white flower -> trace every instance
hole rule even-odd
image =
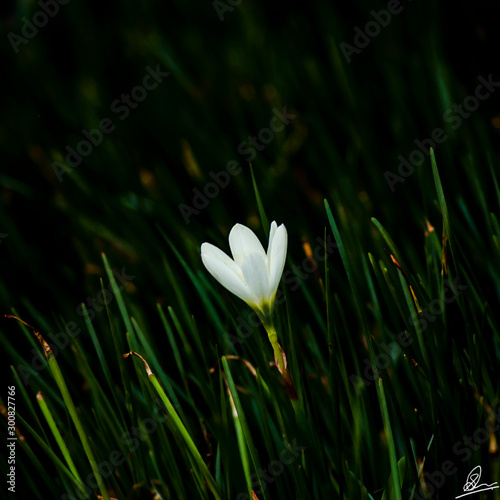
[[[231,230],[229,236],[229,243],[233,259],[218,248],[209,243],[202,243],[201,248],[201,258],[206,268],[215,279],[227,289],[250,305],[259,315],[261,319],[268,318],[271,314],[277,289],[283,272],[286,257],[287,245],[287,231],[283,224],[278,227],[274,220],[271,224],[267,254],[257,237],[250,229],[243,225],[237,223]]]

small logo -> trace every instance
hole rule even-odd
[[[0,245],[2,242],[1,240],[7,238],[8,236],[8,234],[4,233],[0,233]]]
[[[470,472],[468,476],[465,484],[463,488],[464,494],[454,497],[457,499],[473,494],[478,493],[485,491],[494,489],[499,488],[498,482],[493,483],[489,485],[487,484],[479,484],[481,476],[482,467],[478,465]]]

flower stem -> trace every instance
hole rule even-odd
[[[286,385],[290,398],[294,403],[298,398],[289,371],[287,367],[286,358],[282,349],[278,342],[277,332],[271,319],[263,323],[268,335],[269,340],[272,346],[275,358],[277,362],[279,371]]]
[[[273,349],[274,354],[279,366],[279,370],[282,375],[285,371],[285,362],[283,358],[283,355],[279,346],[277,335],[276,331],[271,324],[271,329],[266,328],[268,335],[269,340]]]

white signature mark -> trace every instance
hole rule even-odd
[[[470,471],[463,489],[465,493],[454,498],[458,499],[469,495],[499,488],[498,482],[493,483],[489,485],[487,484],[478,484],[480,480],[482,470],[480,464]]]

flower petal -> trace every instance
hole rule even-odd
[[[246,256],[252,253],[256,253],[265,259],[266,254],[257,236],[247,227],[237,223],[231,230],[229,236],[229,245],[235,262],[241,267]]]
[[[266,262],[269,276],[270,276],[270,258],[272,246],[272,244],[275,234],[277,228],[277,224],[274,220],[271,224],[269,236],[269,240],[268,245]]]
[[[269,277],[265,259],[258,253],[251,253],[245,257],[242,267],[243,276],[250,289],[257,300],[254,305],[260,306],[263,302],[267,302],[269,297]]]
[[[257,299],[254,295],[244,279],[240,268],[231,258],[218,248],[209,243],[203,243],[201,247],[201,256],[203,263],[212,276],[222,285],[232,293],[248,303],[255,303]]]
[[[268,256],[272,245],[272,242],[274,238],[277,227],[277,224],[274,220],[271,224],[269,236],[268,251],[267,250]]]
[[[270,300],[274,295],[278,287],[283,271],[286,259],[287,249],[287,231],[285,226],[282,223],[275,231],[270,250],[271,254],[268,254],[269,264],[269,282]]]

